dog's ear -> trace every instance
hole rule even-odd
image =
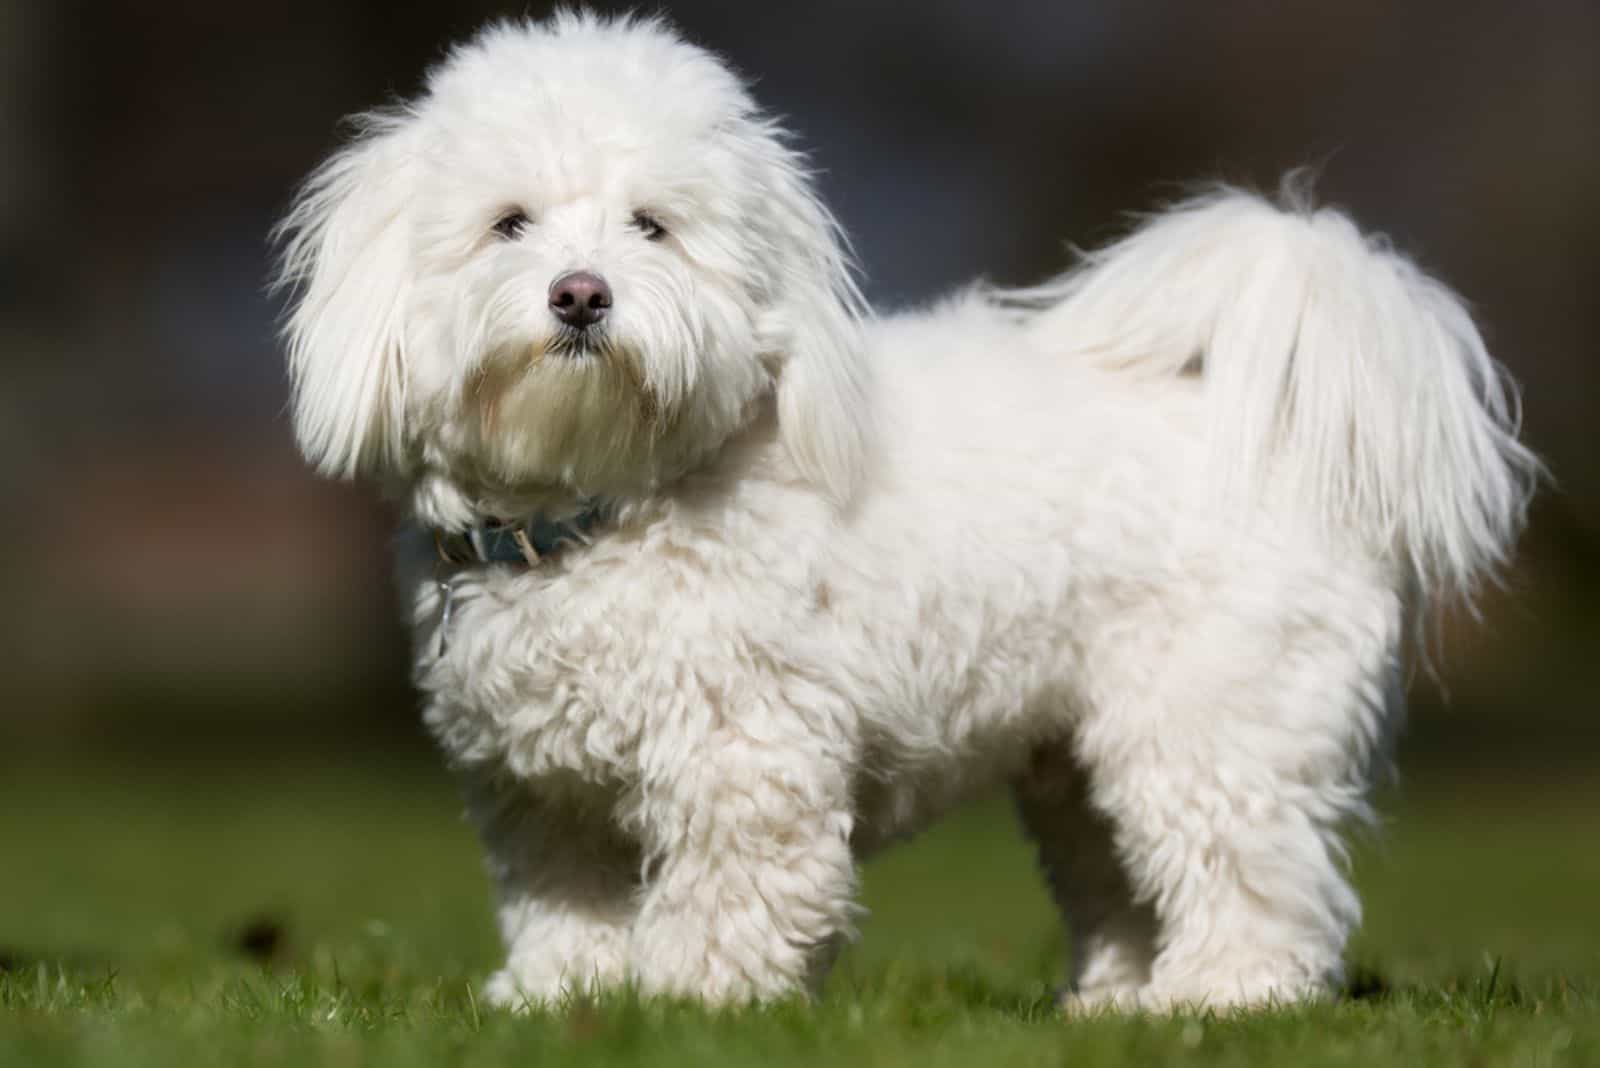
[[[286,325],[295,433],[303,454],[321,473],[340,478],[396,469],[403,464],[404,371],[403,320],[410,257],[406,220],[417,165],[408,120],[396,113],[363,117],[356,138],[317,169],[299,191],[291,210],[274,234],[282,251],[276,286],[291,295]]]
[[[767,348],[776,360],[779,436],[800,472],[842,506],[850,500],[861,477],[871,434],[870,377],[860,330],[865,304],[854,280],[842,231],[813,189],[802,158],[784,144],[781,134],[769,128],[755,143],[760,145],[763,201],[756,209],[761,219],[772,300],[766,326]]]

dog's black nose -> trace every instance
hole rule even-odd
[[[601,320],[612,305],[612,292],[603,278],[589,271],[578,271],[561,276],[552,284],[549,295],[549,304],[554,315],[567,325],[583,329]]]

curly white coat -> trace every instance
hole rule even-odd
[[[835,227],[782,134],[723,64],[656,22],[563,15],[548,23],[502,23],[449,55],[418,100],[365,118],[360,135],[311,178],[282,230],[297,434],[323,472],[379,479],[424,528],[456,530],[490,516],[563,515],[598,497],[608,508],[595,542],[527,567],[484,563],[455,571],[447,643],[436,575],[410,569],[426,721],[461,774],[497,880],[508,959],[487,990],[515,1005],[622,982],[719,1001],[785,996],[813,982],[851,928],[859,859],[973,794],[1009,782],[1073,937],[1071,1000],[1120,1006],[1247,1005],[1333,990],[1359,905],[1341,869],[1340,823],[1358,815],[1402,708],[1399,681],[1409,628],[1434,599],[1471,590],[1514,541],[1536,464],[1514,439],[1513,398],[1456,298],[1337,214],[1223,190],[1171,209],[1053,283],[1022,293],[974,289],[926,310],[879,319],[864,312]],[[545,305],[550,281],[577,268],[604,275],[615,295],[604,321],[576,344]]]

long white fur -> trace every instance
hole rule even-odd
[[[1524,519],[1524,506],[1540,465],[1516,439],[1516,395],[1456,296],[1380,240],[1366,237],[1341,213],[1313,208],[1304,189],[1286,185],[1287,211],[1226,189],[1179,204],[1060,280],[1017,297],[1049,306],[1033,329],[1072,338],[1073,347],[1101,364],[1167,375],[1197,369],[1211,395],[1209,438],[1218,479],[1252,487],[1279,480],[1302,508],[1319,509],[1325,522],[1346,525],[1404,558],[1427,594],[1471,595],[1477,579],[1501,563]]]
[[[405,292],[403,270],[409,251],[401,209],[399,172],[414,165],[404,143],[408,131],[402,115],[377,113],[364,119],[362,143],[334,156],[308,180],[278,232],[284,244],[279,286],[300,289],[289,324],[289,360],[297,436],[308,458],[323,474],[349,478],[394,463],[400,455],[404,415],[401,322]],[[339,353],[361,353],[363,359],[339,359]]]
[[[376,119],[312,178],[283,228],[297,435],[309,460],[330,474],[374,476],[427,528],[608,501],[611,517],[595,542],[529,569],[487,564],[454,573],[449,644],[437,641],[444,609],[430,568],[409,566],[424,717],[462,781],[489,854],[509,958],[487,993],[514,1007],[619,983],[725,1002],[804,991],[853,929],[856,863],[970,795],[1008,781],[1074,940],[1067,1004],[1244,1006],[1333,992],[1359,906],[1341,867],[1340,826],[1366,813],[1366,791],[1399,719],[1407,624],[1438,598],[1467,591],[1511,550],[1537,465],[1516,440],[1511,392],[1455,296],[1337,214],[1223,190],[1164,212],[1054,282],[1024,292],[967,291],[929,309],[876,319],[864,311],[837,229],[783,135],[723,64],[654,21],[566,14],[544,23],[504,22],[449,55],[421,97]],[[563,356],[545,294],[554,277],[577,268],[604,274],[616,296],[597,352]],[[490,229],[513,206],[531,221],[512,241]],[[670,233],[652,242],[629,221],[646,208]]]

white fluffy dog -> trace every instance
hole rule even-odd
[[[655,21],[571,15],[497,25],[447,56],[417,100],[363,118],[359,134],[310,178],[282,230],[295,427],[307,458],[330,476],[372,476],[401,502],[435,557],[407,575],[415,594],[416,670],[428,724],[459,773],[491,860],[508,960],[487,986],[498,1003],[535,1004],[618,983],[726,1003],[805,991],[851,931],[859,860],[975,793],[1009,782],[1072,936],[1069,1005],[1244,1006],[1332,991],[1359,907],[1341,866],[1340,823],[1362,812],[1401,709],[1402,660],[1416,621],[1440,598],[1470,592],[1515,540],[1537,464],[1515,439],[1514,397],[1456,296],[1340,215],[1224,190],[1174,207],[1043,287],[1013,293],[974,288],[923,311],[875,319],[863,308],[837,228],[784,134],[724,64]]]

